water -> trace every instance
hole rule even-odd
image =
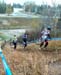
[[[38,40],[32,40],[31,43],[37,43],[41,41],[42,40],[36,39]],[[48,41],[55,40],[61,40],[61,38],[52,38],[47,40],[50,40]]]
[[[50,40],[61,40],[61,38],[53,38]]]
[[[14,34],[15,35],[19,36],[26,32],[26,29],[12,29],[10,30],[0,30],[0,34],[1,35],[1,34],[5,37],[10,38],[12,38]],[[51,38],[51,40],[61,40],[61,36],[60,38],[55,37],[57,38]],[[37,42],[39,40],[35,40],[32,42]],[[1,40],[1,36],[0,35],[0,37],[0,41]]]
[[[12,29],[10,30],[0,30],[0,41],[1,39],[2,38],[9,39],[13,37],[15,35],[19,36],[23,34],[24,32],[25,34],[26,29]]]
[[[40,18],[39,14],[38,16],[30,13],[18,12],[16,12],[11,14],[8,16],[15,17],[20,17],[31,18]]]
[[[11,14],[10,13],[9,16],[8,15],[8,14],[0,14],[0,17],[10,17],[12,18],[16,17],[29,18],[40,18],[40,15],[36,15],[29,13],[19,12],[15,12]]]

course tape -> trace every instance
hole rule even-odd
[[[0,54],[2,61],[4,68],[5,71],[5,75],[13,75],[11,70],[6,60],[4,54],[3,56],[2,50],[0,50]]]

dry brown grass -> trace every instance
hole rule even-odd
[[[1,18],[3,22],[5,20],[9,22],[7,24],[2,24],[1,22],[0,26],[0,29],[15,29],[19,28],[17,29],[22,28],[34,28],[38,27],[40,23],[40,19],[38,18],[23,18],[19,17],[21,18]],[[9,26],[8,24],[9,23]]]
[[[4,69],[1,58],[0,59],[0,75],[5,75]]]
[[[13,75],[60,75],[58,74],[61,73],[60,71],[59,73],[59,68],[60,69],[61,69],[61,67],[58,67],[58,68],[53,66],[53,64],[56,64],[56,62],[59,66],[58,62],[61,62],[61,50],[58,51],[58,54],[54,49],[55,43],[56,45],[57,48],[61,46],[61,41],[52,41],[48,43],[50,44],[49,45],[46,51],[46,48],[45,50],[41,50],[41,48],[39,51],[39,45],[33,44],[29,44],[27,48],[25,49],[23,49],[23,47],[21,45],[17,47],[17,49],[15,52],[14,49],[7,44],[4,49],[3,52],[6,58],[13,73]],[[55,51],[49,51],[49,50],[52,46],[54,48],[51,48]],[[56,43],[57,42],[57,45]]]

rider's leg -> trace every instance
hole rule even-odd
[[[27,42],[25,42],[25,44],[24,49],[27,45]]]
[[[44,43],[45,42],[41,42],[40,47],[42,47]]]
[[[45,49],[48,45],[48,40],[45,40],[45,44],[44,47]]]
[[[27,40],[25,38],[24,43],[24,49],[27,45]]]
[[[15,51],[17,47],[17,41],[13,41],[14,49]]]

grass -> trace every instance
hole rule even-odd
[[[21,28],[25,26],[25,28],[29,28],[27,27],[31,28],[30,27],[32,28],[37,27],[40,23],[40,19],[36,18],[24,18],[18,17],[20,18],[16,17],[18,18],[5,17],[0,17],[0,21],[1,19],[3,23],[4,21],[4,20],[8,22],[6,24],[0,23],[0,29],[12,29]]]
[[[54,62],[61,62],[61,41],[49,41],[49,45],[48,46],[47,49],[44,50],[42,49],[43,50],[39,49],[39,45],[33,43],[33,44],[29,44],[28,47],[24,50],[24,48],[22,47],[22,45],[18,45],[17,49],[16,50],[15,52],[13,48],[14,48],[9,45],[9,44],[6,44],[6,46],[4,47],[3,52],[13,73],[13,75],[54,75],[55,72],[55,75],[58,75],[58,69],[57,72],[55,71],[56,70],[56,68],[54,68],[55,70],[53,70],[53,66],[50,72],[50,64],[54,63],[55,64]],[[1,16],[0,20],[6,20],[8,22],[7,24],[3,24],[2,23],[0,24],[0,29],[17,29],[17,28],[37,28],[38,25],[39,25],[41,22],[40,22],[40,19],[37,18],[27,19],[26,18],[12,18],[10,17],[10,18],[7,18],[6,17],[5,18],[4,17],[2,18]],[[5,35],[4,36],[2,34],[0,34],[0,37],[2,37],[4,39],[8,38]],[[1,73],[1,75],[5,75],[3,74],[4,73],[3,68],[0,73]],[[53,72],[54,71],[54,73],[51,74],[51,72]],[[0,66],[3,64],[0,64]],[[57,52],[56,52],[57,49]],[[10,23],[8,24],[8,23]],[[25,27],[24,26],[25,26]],[[52,71],[53,70],[53,71]]]
[[[39,45],[34,44],[36,43],[29,44],[25,50],[24,49],[22,46],[23,45],[18,45],[16,51],[14,51],[13,47],[10,47],[9,44],[6,45],[3,51],[4,54],[6,58],[13,73],[13,75],[51,75],[49,74],[54,75],[60,75],[58,73],[59,71],[56,66],[56,68],[55,69],[53,65],[53,68],[52,65],[50,70],[50,64],[54,64],[53,63],[55,64],[57,62],[61,62],[61,49],[59,50],[58,55],[58,57],[56,51],[54,50],[54,46],[58,47],[57,48],[61,47],[61,41],[51,41],[49,43],[48,49],[47,47],[48,51],[46,50],[39,50]],[[49,51],[49,48],[51,50],[52,48],[52,51]],[[56,71],[55,72],[56,69],[58,70]],[[57,44],[55,43],[57,42]]]

